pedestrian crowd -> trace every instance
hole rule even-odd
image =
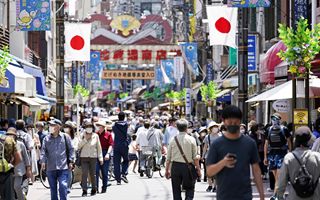
[[[119,112],[115,121],[94,117],[84,120],[81,127],[77,127],[76,123],[72,121],[63,122],[52,117],[48,122],[38,122],[34,124],[27,124],[22,120],[11,120],[1,119],[0,124],[0,199],[10,200],[14,199],[23,200],[27,197],[26,185],[32,185],[42,175],[49,180],[51,200],[66,199],[72,188],[73,172],[77,169],[81,171],[80,183],[83,197],[107,192],[107,188],[111,185],[110,178],[114,177],[117,185],[130,182],[127,177],[128,173],[136,174],[142,177],[149,174],[148,170],[157,171],[164,169],[166,178],[171,180],[173,200],[182,200],[181,193],[185,191],[185,200],[194,200],[195,184],[202,181],[208,184],[206,192],[217,192],[217,199],[226,200],[247,200],[252,199],[252,184],[258,189],[260,200],[265,199],[263,181],[269,179],[270,187],[266,190],[273,193],[271,200],[291,199],[296,200],[320,200],[320,184],[318,184],[320,175],[320,118],[315,121],[312,132],[308,126],[295,127],[291,124],[286,124],[278,113],[273,114],[270,119],[270,124],[264,125],[252,121],[248,124],[242,124],[242,112],[237,106],[228,106],[222,111],[220,123],[203,119],[199,120],[195,118],[191,121],[168,114],[151,116],[143,113],[138,113],[134,116]],[[152,168],[148,169],[147,162],[152,155]],[[131,165],[132,172],[128,170]]]

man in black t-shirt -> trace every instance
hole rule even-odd
[[[250,165],[252,168],[253,174],[260,197],[260,200],[264,200],[264,195],[263,186],[259,164],[259,159],[257,147],[254,141],[249,137],[245,136],[240,133],[240,127],[242,116],[241,110],[235,106],[228,106],[223,110],[222,117],[227,130],[222,136],[213,141],[210,147],[208,156],[207,157],[207,174],[209,177],[216,176],[217,188],[217,200],[253,200],[250,176]]]
[[[291,141],[291,135],[287,128],[286,127],[281,125],[281,117],[278,113],[274,113],[271,117],[272,126],[267,129],[266,133],[267,137],[264,148],[264,164],[269,167],[269,170],[271,170],[274,176],[275,180],[275,185],[276,187],[279,175],[279,171],[282,165],[283,161],[284,158],[288,151],[289,150],[290,152],[292,148]],[[275,186],[274,191],[274,195],[275,194],[277,189]]]

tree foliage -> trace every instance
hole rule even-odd
[[[90,95],[90,91],[85,88],[79,84],[77,84],[74,88],[73,90],[74,94],[75,97],[78,93],[83,97],[88,97]]]
[[[120,99],[123,99],[129,96],[129,94],[130,93],[127,92],[119,94]]]
[[[9,66],[9,64],[12,60],[12,58],[9,53],[9,49],[8,46],[4,46],[2,50],[0,52],[0,78],[4,78],[5,76],[6,71],[8,66]]]
[[[320,50],[319,40],[320,36],[320,24],[317,24],[314,29],[310,30],[309,27],[308,20],[302,17],[298,22],[296,30],[293,29],[282,24],[281,23],[278,30],[279,32],[279,36],[287,48],[285,51],[281,51],[277,54],[282,60],[286,61],[289,65],[289,72],[300,77],[302,77],[309,73],[311,69],[311,63]]]
[[[202,100],[207,103],[209,102],[207,101],[214,101],[217,97],[217,96],[220,91],[218,88],[217,84],[215,82],[211,81],[206,85],[207,84],[202,84],[200,88],[200,92],[202,97]]]

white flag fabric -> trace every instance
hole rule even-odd
[[[224,6],[207,6],[207,12],[209,27],[209,32],[210,44],[211,46],[216,45],[225,45],[234,48],[237,48],[236,41],[237,23],[238,9],[236,8]]]
[[[65,57],[64,57],[66,62],[77,61],[90,61],[90,45],[91,27],[91,23],[65,23]]]

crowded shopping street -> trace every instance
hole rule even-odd
[[[156,200],[203,200],[207,199],[228,200],[320,200],[320,0],[71,0],[0,0],[0,200],[65,200],[69,199]]]

